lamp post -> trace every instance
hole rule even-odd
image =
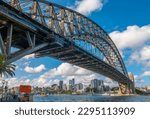
[[[5,95],[6,101],[8,98],[8,91],[7,93],[8,89],[8,81],[6,81],[5,84]]]
[[[4,88],[5,80],[2,80],[2,100],[3,98],[4,94],[3,96],[4,92]]]

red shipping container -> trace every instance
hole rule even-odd
[[[22,93],[31,93],[31,86],[29,85],[20,85],[20,89],[19,92]]]

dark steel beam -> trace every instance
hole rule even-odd
[[[13,26],[11,23],[10,25],[7,32],[7,37],[6,44],[7,42],[6,48],[7,46],[6,50],[8,58],[9,57],[11,52],[11,46],[12,40]]]
[[[22,50],[18,52],[13,55],[12,56],[12,57],[6,62],[11,63],[29,54],[31,54],[35,52],[40,49],[45,47],[48,46],[48,43],[43,43],[43,44],[33,47],[35,48],[29,47],[28,49]]]
[[[5,57],[7,57],[6,49],[2,36],[0,32],[0,46],[1,50]]]

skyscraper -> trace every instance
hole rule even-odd
[[[102,93],[104,90],[104,81],[103,80],[93,79],[95,80],[91,80],[91,88],[92,88],[97,92]]]
[[[72,82],[72,86],[75,87],[75,79],[73,77]]]
[[[69,80],[69,90],[75,90],[75,79],[74,78],[71,80]]]
[[[76,85],[76,89],[78,90],[82,90],[83,89],[83,85],[84,84],[80,83]]]
[[[63,88],[63,81],[61,79],[59,82],[59,89],[62,90]]]
[[[63,90],[67,91],[65,90],[67,90],[67,85],[65,83],[63,86]]]
[[[93,88],[97,89],[98,85],[98,83],[97,79],[93,79],[95,80],[91,80],[91,88]]]

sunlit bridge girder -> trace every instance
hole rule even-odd
[[[0,0],[0,41],[1,51],[5,56],[9,63],[13,62],[26,55],[33,53],[35,53],[37,57],[49,56],[85,68],[104,75],[118,82],[123,85],[129,85],[133,82],[129,80],[127,71],[123,61],[119,52],[117,48],[111,39],[105,31],[97,24],[88,18],[79,13],[65,7],[49,2],[45,0]],[[11,47],[19,49],[17,52],[11,52]],[[125,91],[121,93],[126,93]]]

